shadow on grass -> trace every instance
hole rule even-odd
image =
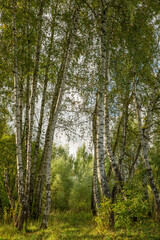
[[[36,229],[27,229],[25,230],[27,234],[28,233],[36,233],[40,231],[42,229],[38,228]]]

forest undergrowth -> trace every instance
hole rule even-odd
[[[30,221],[27,226],[27,230],[23,229],[23,231],[17,231],[17,227],[16,229],[11,222],[11,224],[0,224],[0,240],[45,240],[43,239],[50,240],[75,240],[77,239],[82,240],[100,239],[105,240],[109,240],[116,239],[114,240],[127,239],[143,239],[148,240],[153,239],[160,240],[160,234],[159,230],[160,228],[160,224],[155,222],[147,221],[140,224],[135,223],[128,228],[113,230],[102,227],[98,227],[97,223],[95,218],[93,218],[91,213],[82,212],[74,213],[69,211],[67,212],[53,211],[50,216],[49,225],[48,229],[40,229],[40,221]]]

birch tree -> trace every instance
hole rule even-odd
[[[40,4],[39,14],[38,19],[39,24],[38,29],[38,36],[36,50],[35,64],[34,68],[32,85],[31,96],[30,104],[30,108],[29,125],[28,134],[27,141],[28,139],[27,148],[27,152],[26,167],[25,192],[27,211],[28,209],[28,205],[30,189],[31,168],[31,150],[33,131],[33,125],[35,110],[35,102],[37,86],[37,79],[39,64],[40,55],[41,45],[42,26],[43,12],[44,3],[43,0],[42,0]]]
[[[37,175],[36,169],[38,157],[38,153],[40,145],[40,141],[42,130],[43,121],[44,117],[46,100],[47,91],[47,87],[49,80],[48,76],[51,60],[51,55],[53,47],[54,40],[55,24],[57,12],[58,2],[56,2],[56,5],[54,10],[53,11],[54,5],[52,7],[52,19],[51,34],[49,47],[48,52],[47,60],[45,70],[44,83],[44,87],[42,96],[41,107],[40,115],[37,132],[36,141],[34,150],[34,154],[32,163],[31,176],[31,180],[30,199],[30,204],[31,206],[33,202],[34,184],[36,180],[36,173]]]
[[[17,224],[19,229],[23,229],[22,228],[25,218],[26,211],[25,208],[25,203],[24,184],[24,175],[23,171],[22,154],[21,134],[21,123],[20,104],[19,106],[20,98],[20,81],[18,76],[18,72],[17,53],[17,39],[16,14],[16,4],[18,4],[14,1],[12,2],[13,10],[13,30],[14,50],[14,85],[15,105],[15,118],[16,138],[16,142],[17,160],[17,164],[18,184],[18,190],[20,206],[21,211],[20,211]]]
[[[138,120],[140,137],[141,144],[143,152],[143,156],[146,167],[147,172],[150,184],[155,200],[157,217],[159,218],[160,207],[160,203],[159,194],[156,186],[155,183],[152,170],[151,167],[148,157],[149,140],[150,136],[150,129],[152,114],[152,110],[155,103],[158,98],[157,99],[157,95],[155,99],[155,92],[153,97],[152,98],[149,103],[148,110],[145,122],[143,127],[142,121],[142,117],[141,110],[142,106],[138,99],[136,89],[136,84],[134,79],[134,94],[136,106]]]
[[[61,99],[62,99],[65,81],[68,69],[72,54],[72,50],[74,45],[75,37],[77,31],[80,8],[80,3],[75,4],[75,11],[73,17],[73,24],[71,29],[70,30],[69,36],[67,40],[66,50],[64,52],[64,58],[59,71],[57,82],[55,88],[54,96],[52,102],[52,107],[50,113],[50,117],[48,127],[46,134],[46,139],[44,153],[44,160],[46,163],[46,200],[42,223],[41,227],[45,229],[48,225],[48,221],[50,208],[51,199],[50,190],[50,181],[51,161],[51,155],[53,140],[56,122],[57,120],[59,108],[61,103]]]
[[[92,189],[92,209],[93,215],[96,215],[100,206],[100,200],[98,186],[98,182],[97,171],[98,173],[97,164],[97,146],[98,148],[97,139],[97,103],[95,106],[95,109],[93,113],[92,128],[93,139],[94,153],[94,157],[93,172]]]

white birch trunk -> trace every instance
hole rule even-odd
[[[146,119],[145,124],[145,128],[146,126],[144,133],[143,130],[142,120],[141,111],[141,105],[137,96],[136,91],[136,85],[134,81],[134,94],[136,105],[138,119],[139,127],[140,139],[143,152],[143,156],[146,167],[147,172],[151,188],[155,199],[157,216],[160,220],[160,203],[159,194],[157,188],[155,184],[153,175],[150,163],[148,157],[148,152],[150,133],[150,129],[152,114],[152,110],[154,103],[155,98],[153,97],[149,105],[148,113]]]
[[[116,136],[116,138],[113,149],[113,156],[115,156],[115,154],[117,147],[119,139],[120,131],[120,129],[122,121],[123,115],[120,117],[120,120],[118,124]],[[111,163],[108,171],[107,176],[108,181],[109,181],[112,170]],[[107,144],[106,133],[105,136],[105,147]]]
[[[38,35],[36,53],[35,64],[34,69],[32,85],[31,99],[30,106],[30,110],[29,129],[28,134],[27,153],[27,157],[26,170],[25,189],[26,205],[28,205],[29,196],[30,188],[30,184],[31,166],[31,155],[32,141],[33,127],[34,121],[33,123],[35,111],[35,104],[37,85],[37,78],[39,65],[39,61],[41,46],[42,27],[43,11],[44,1],[42,0],[40,6],[38,21],[39,21],[38,31]]]
[[[28,69],[26,82],[26,86],[25,97],[26,101],[25,112],[25,119],[24,128],[25,144],[25,159],[27,159],[27,147],[28,139],[29,123],[29,111],[30,105],[29,107],[30,91],[30,53],[29,55],[30,47],[30,39],[29,26],[29,22],[30,6],[30,0],[28,1],[27,12],[27,17],[28,15],[27,24],[26,30],[27,32],[27,59]]]
[[[73,23],[72,28],[70,31],[70,35],[67,42],[67,46],[66,50],[59,74],[59,78],[57,82],[58,83],[57,88],[56,90],[55,88],[55,97],[56,99],[53,98],[52,107],[50,114],[50,121],[48,127],[49,131],[46,132],[48,132],[48,136],[46,136],[46,140],[47,150],[45,156],[44,162],[46,162],[46,199],[45,208],[42,221],[41,227],[43,228],[47,228],[48,224],[51,200],[50,187],[50,182],[51,164],[51,160],[52,148],[54,133],[56,123],[60,106],[62,97],[63,95],[65,81],[67,74],[68,69],[72,54],[72,51],[77,30],[78,26],[79,15],[80,9],[80,5],[79,2],[76,6],[75,12],[73,16]],[[57,95],[58,93],[58,97],[56,97]]]
[[[94,153],[94,159],[93,172],[92,189],[92,209],[93,215],[96,215],[100,206],[100,199],[98,189],[98,182],[97,171],[98,173],[97,164],[97,145],[98,147],[97,140],[97,105],[96,103],[95,109],[93,113],[92,128],[93,137]]]
[[[43,121],[44,115],[45,104],[46,98],[47,89],[48,81],[48,73],[50,65],[51,59],[51,53],[53,46],[54,31],[55,27],[56,14],[58,5],[58,1],[57,0],[55,11],[55,16],[53,16],[52,25],[52,30],[49,47],[47,61],[45,72],[44,86],[42,99],[41,106],[40,118],[39,121],[37,135],[36,140],[34,153],[32,167],[31,177],[31,181],[30,198],[31,204],[33,199],[33,194],[34,186],[36,179],[36,166],[38,155],[39,147],[40,143],[40,139],[42,128]]]
[[[106,72],[106,25],[106,12],[103,5],[101,11],[101,22],[100,31],[101,29],[100,36],[101,43],[100,48],[100,53],[101,61],[100,65],[99,82],[99,86],[97,100],[97,145],[98,143],[97,150],[98,153],[97,156],[98,179],[100,184],[100,188],[102,196],[104,196],[108,198],[110,198],[110,193],[107,180],[105,169],[105,162],[104,141],[104,92],[105,88]]]
[[[16,18],[16,8],[17,2],[13,0],[12,2],[13,10],[13,32],[14,52],[14,88],[15,108],[15,118],[16,138],[16,147],[17,163],[17,167],[18,187],[18,192],[20,207],[19,219],[18,220],[17,225],[19,229],[22,229],[24,221],[24,214],[23,210],[25,201],[24,196],[24,175],[23,171],[22,154],[21,132],[21,120],[20,101],[20,94],[19,83],[18,72],[17,53],[17,37]]]
[[[115,158],[112,151],[111,144],[110,134],[109,121],[109,92],[108,87],[110,80],[110,74],[109,65],[107,68],[107,80],[105,92],[105,127],[106,143],[106,147],[108,156],[112,169],[113,172],[121,188],[122,188],[123,185],[122,178],[121,174],[118,168],[118,166],[115,160]]]
[[[105,169],[104,149],[104,97],[103,92],[99,93],[98,92],[97,103],[97,146],[97,163],[98,175],[98,179],[100,184],[100,188],[102,196],[104,196],[108,198],[110,198],[110,193],[107,180]]]
[[[20,98],[19,102],[20,110],[20,117],[21,121],[20,125],[21,127],[20,131],[21,137],[21,144],[23,140],[22,127],[22,122],[23,108],[23,76],[22,76],[21,75],[19,87],[20,91]],[[23,72],[22,74],[23,75]]]

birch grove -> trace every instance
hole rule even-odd
[[[2,0],[0,29],[1,43],[0,88],[0,146],[2,165],[0,169],[0,185],[3,181],[3,190],[6,194],[14,225],[20,230],[27,226],[28,220],[32,219],[41,220],[40,227],[44,229],[48,227],[50,212],[57,203],[56,196],[67,196],[66,205],[67,210],[73,209],[73,194],[80,194],[83,207],[83,192],[81,188],[87,185],[93,215],[102,216],[102,209],[106,207],[106,217],[110,227],[115,225],[121,215],[119,204],[126,207],[136,193],[139,204],[144,200],[144,206],[148,206],[146,216],[160,220],[160,206],[159,191],[160,187],[159,170],[159,157],[158,153],[159,145],[160,85],[159,52],[159,4],[151,1],[89,0],[70,0],[64,1],[52,0],[24,1],[16,0],[8,1]],[[75,139],[79,137],[85,142],[85,146],[79,157],[75,156],[59,158],[54,157],[58,150],[55,146],[56,132],[58,136],[69,133],[68,139]],[[57,175],[52,174],[57,165],[64,161],[65,168],[64,174],[69,183],[66,189],[61,172],[63,165],[57,171]],[[9,144],[16,147],[16,155],[8,148]],[[90,155],[85,152],[87,144],[90,145]],[[131,221],[137,217],[138,216],[130,216]],[[10,141],[14,135],[15,142]],[[92,171],[92,180],[89,176]],[[16,170],[14,163],[16,157]],[[63,190],[59,195],[61,186]],[[127,216],[131,213],[128,209]],[[3,202],[0,195],[0,203]]]

